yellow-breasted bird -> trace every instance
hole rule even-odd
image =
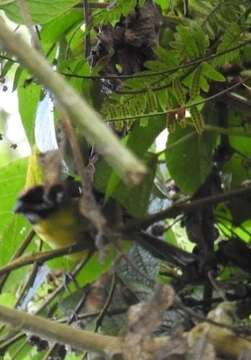
[[[95,240],[91,235],[94,229],[90,222],[80,213],[79,206],[79,202],[81,195],[81,189],[77,182],[67,180],[61,183],[48,186],[40,185],[32,187],[24,192],[18,199],[14,211],[25,215],[32,225],[34,230],[41,239],[46,242],[53,248],[58,248],[77,243],[82,243],[85,250],[92,251],[96,249]],[[143,231],[137,231],[136,233],[130,234],[129,238],[142,246],[154,256],[162,260],[165,260],[177,266],[183,267],[194,262],[196,258],[193,254],[189,254],[183,250],[176,247],[148,234]],[[119,213],[118,209],[112,201],[104,210],[105,216],[109,223],[114,226],[123,215]],[[72,259],[78,260],[86,255],[86,251],[81,250],[79,253],[71,255]]]
[[[64,182],[46,187],[42,185],[38,185],[31,188],[22,193],[18,199],[14,211],[17,213],[21,213],[27,217],[37,235],[44,241],[48,243],[53,248],[57,248],[75,244],[75,243],[82,242],[86,245],[86,249],[91,250],[95,248],[94,241],[90,236],[88,232],[90,226],[88,220],[81,215],[79,209],[79,199],[81,195],[81,190],[77,183],[72,183]]]

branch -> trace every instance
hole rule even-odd
[[[188,109],[192,107],[200,105],[216,99],[217,98],[221,97],[229,92],[234,89],[237,88],[245,82],[251,78],[246,77],[246,78],[241,80],[234,84],[210,96],[198,101],[185,105],[185,108]],[[127,121],[136,120],[143,118],[149,118],[158,116],[162,115],[166,115],[170,113],[176,112],[180,110],[180,107],[176,107],[178,108],[173,108],[166,111],[160,112],[151,113],[135,115],[124,117],[119,117],[108,119],[106,119],[106,122]],[[151,91],[155,91],[157,89],[155,88],[151,88]],[[164,88],[167,86],[165,85],[164,84],[161,88]],[[161,89],[159,86],[157,90]]]
[[[31,242],[35,234],[33,230],[31,230],[22,242],[14,255],[11,259],[12,262],[14,260],[21,256]],[[9,275],[9,274],[7,271],[4,276],[1,276],[0,285],[0,293],[2,289]]]
[[[0,276],[7,273],[20,268],[24,266],[36,263],[40,264],[51,259],[53,259],[59,257],[63,255],[68,255],[74,253],[79,252],[83,250],[87,251],[87,256],[90,251],[86,249],[86,244],[78,243],[76,244],[70,245],[60,248],[53,250],[38,253],[17,258],[7,265],[0,268]],[[84,253],[82,257],[85,257]]]
[[[250,138],[251,136],[251,132],[243,130],[243,128],[239,127],[234,127],[226,129],[226,128],[210,125],[205,125],[205,131],[213,132],[217,132],[215,133],[231,136],[237,136]]]
[[[5,323],[15,328],[18,328],[48,340],[60,343],[65,345],[69,345],[75,349],[82,351],[96,352],[111,359],[116,354],[120,354],[122,360],[122,354],[124,342],[124,339],[120,337],[110,336],[97,334],[90,331],[81,330],[40,317],[17,310],[8,308],[0,305],[0,320]],[[168,337],[158,338],[157,337],[148,342],[148,347],[152,352],[156,351],[168,343]]]
[[[121,360],[125,343],[124,338],[97,334],[90,331],[81,330],[62,324],[17,310],[0,305],[0,317],[1,321],[13,327],[22,329],[45,339],[63,344],[67,344],[78,350],[94,352],[101,354],[111,359],[116,353]],[[210,313],[209,318],[205,323],[201,323],[197,325],[188,333],[182,338],[190,344],[190,349],[195,345],[196,341],[205,337],[213,344],[218,354],[221,354],[234,359],[239,359],[240,355],[246,352],[250,354],[251,348],[251,342],[247,339],[241,338],[239,334],[230,330],[229,327],[232,327],[232,322],[231,315],[233,309],[231,303],[220,304],[221,311],[217,308],[214,313]],[[147,339],[147,349],[149,353],[154,354],[161,350],[166,352],[172,345],[174,340],[167,337],[155,337],[151,339]]]
[[[141,182],[146,172],[145,166],[127,149],[121,144],[118,139],[102,121],[98,114],[89,106],[85,100],[81,98],[63,78],[53,70],[43,56],[37,51],[26,43],[22,38],[10,31],[1,18],[0,21],[0,38],[2,45],[6,51],[16,56],[23,65],[44,85],[53,93],[61,106],[66,110],[70,117],[80,129],[90,143],[94,143],[99,152],[104,156],[107,161],[120,175],[124,181],[137,184]]]
[[[83,0],[83,8],[85,23],[85,33],[86,31],[85,40],[85,58],[87,59],[90,54],[91,49],[90,34],[90,25],[91,21],[90,8],[88,1],[89,0]]]
[[[174,218],[181,213],[186,213],[202,207],[208,205],[219,204],[217,203],[228,201],[234,197],[251,193],[251,185],[248,186],[211,196],[201,198],[197,200],[190,202],[185,201],[174,203],[173,205],[166,209],[157,213],[149,215],[142,219],[134,219],[130,221],[126,224],[122,230],[126,232],[129,231],[146,228],[152,224],[159,221],[163,220],[167,218]]]
[[[124,74],[118,75],[113,74],[107,75],[80,75],[72,73],[60,73],[66,76],[75,78],[94,79],[121,79],[142,78],[146,78],[154,76],[170,74],[199,64],[205,61],[211,60],[233,51],[237,50],[251,43],[250,39],[230,48],[224,50],[220,52],[200,57],[189,62],[184,63],[164,70],[158,71],[148,71],[146,72],[127,75],[122,75]],[[91,5],[93,3],[90,3],[90,7]]]
[[[241,326],[239,332],[237,329],[233,331],[230,329],[234,327],[233,323],[234,315],[236,311],[236,304],[229,302],[224,302],[219,304],[215,310],[211,311],[208,315],[208,319],[204,322],[197,324],[188,334],[187,339],[190,345],[194,346],[195,343],[200,339],[206,338],[209,343],[213,344],[217,354],[222,355],[226,358],[237,359],[244,358],[249,360],[251,352],[251,343],[249,338],[244,338],[241,334]],[[217,324],[213,324],[216,320]]]
[[[40,266],[41,265],[37,262],[33,264],[31,271],[29,275],[21,289],[20,293],[19,293],[14,306],[16,309],[21,303],[21,302],[25,300],[25,297],[30,289],[32,288],[39,272]],[[39,251],[42,251],[43,243],[43,242],[40,238]]]
[[[0,317],[1,321],[10,325],[15,328],[18,328],[51,341],[54,341],[63,344],[68,344],[74,348],[83,351],[97,352],[110,357],[115,353],[121,353],[122,343],[122,339],[118,337],[99,335],[89,331],[80,330],[72,327],[49,320],[17,310],[8,308],[0,305]]]

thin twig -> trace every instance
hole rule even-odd
[[[230,331],[234,333],[237,337],[248,340],[250,343],[250,338],[242,334],[243,330],[242,326],[236,325],[230,325],[223,323],[218,322],[209,318],[199,314],[199,313],[184,305],[180,298],[179,299],[176,295],[175,304],[176,306],[181,309],[189,315],[194,318],[201,321]]]
[[[21,256],[31,242],[35,234],[36,233],[32,230],[31,230],[22,242],[16,252],[10,260],[11,262],[15,260],[16,259]],[[1,292],[4,285],[9,275],[9,272],[5,274],[1,277],[0,284],[0,292]]]
[[[85,23],[85,33],[86,31],[85,40],[85,57],[86,59],[89,57],[91,49],[90,34],[90,26],[91,22],[90,7],[88,1],[89,0],[83,0],[83,7]]]
[[[116,274],[113,274],[108,296],[103,307],[99,313],[97,319],[96,318],[95,332],[97,332],[99,328],[102,324],[102,322],[107,312],[112,301],[116,286]]]
[[[6,60],[11,62],[14,63],[18,63],[18,61],[7,56],[0,54],[0,59]]]
[[[79,252],[86,250],[87,252],[86,245],[87,244],[78,243],[76,244],[67,246],[53,250],[37,253],[32,255],[28,255],[21,257],[17,258],[7,265],[0,268],[0,275],[2,275],[8,273],[12,271],[20,268],[24,266],[36,263],[40,264],[52,259],[65,255],[67,255]]]
[[[206,61],[214,59],[230,52],[234,51],[251,43],[251,42],[250,38],[249,40],[243,42],[239,44],[220,52],[209,55],[202,57],[200,57],[184,64],[178,65],[168,69],[159,71],[152,71],[142,73],[138,73],[129,75],[89,75],[91,76],[85,75],[79,75],[71,73],[66,73],[62,72],[61,74],[68,77],[88,79],[122,79],[141,78],[145,78],[153,76],[164,75],[188,68],[201,63],[204,61]]]
[[[89,318],[93,318],[97,317],[100,313],[100,311],[94,311],[96,312],[86,313],[82,313],[78,314],[77,319],[77,321],[85,320]],[[120,308],[111,310],[106,312],[107,317],[108,316],[111,316],[123,314],[126,312],[127,312],[128,308],[126,307],[124,308]],[[67,323],[68,319],[69,318],[62,318],[56,320],[63,323]]]
[[[27,291],[32,287],[36,278],[36,276],[40,267],[40,265],[39,263],[35,263],[34,262],[33,267],[28,278],[25,283],[15,303],[15,308],[17,308],[18,307]],[[43,250],[42,249],[43,243],[41,239],[40,242],[39,251]]]
[[[214,278],[213,273],[212,271],[208,271],[208,278],[212,286],[216,291],[222,299],[223,301],[227,301],[228,300],[226,295],[223,289],[219,286],[217,282]]]
[[[72,313],[71,316],[67,319],[66,324],[69,325],[70,325],[75,321],[79,311],[80,311],[86,301],[88,294],[88,290],[86,290],[85,292],[83,288],[84,293],[84,297],[83,295],[75,308]],[[54,358],[55,357],[56,359],[56,353],[58,349],[61,345],[57,342],[50,346],[50,347],[43,358],[43,360],[49,360]]]
[[[80,148],[79,144],[72,125],[66,113],[61,111],[62,115],[62,121],[63,129],[70,144],[77,172],[80,177],[82,186],[82,191],[83,193],[79,203],[80,207],[80,211],[85,218],[89,219],[99,232],[103,233],[106,226],[106,221],[96,200],[93,194],[93,182],[94,172],[95,168],[91,158],[86,168],[85,167],[82,154]]]
[[[251,186],[246,186],[248,187],[244,187],[228,191],[227,192],[201,198],[197,200],[191,201],[185,201],[175,203],[168,208],[157,213],[149,215],[142,219],[134,219],[128,222],[121,230],[126,232],[129,231],[146,228],[154,223],[167,218],[173,218],[177,216],[182,213],[186,213],[210,204],[212,205],[228,201],[235,197],[246,194],[251,193]]]
[[[190,102],[192,103],[185,105],[186,109],[206,103],[222,96],[234,89],[237,88],[245,82],[250,78],[246,77],[246,78],[239,81],[229,87],[218,92],[212,95],[201,100],[194,102]],[[135,120],[143,118],[149,118],[167,114],[179,111],[181,107],[177,107],[177,108],[170,109],[166,111],[144,114],[135,115],[124,117],[119,117],[108,119],[106,119],[106,122],[124,121],[128,121]],[[152,91],[156,90],[153,87]]]

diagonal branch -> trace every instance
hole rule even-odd
[[[62,344],[68,344],[75,349],[86,351],[97,352],[110,357],[115,353],[120,353],[122,346],[122,338],[116,337],[101,335],[88,331],[81,330],[40,317],[39,316],[31,315],[22,311],[8,308],[0,305],[0,320],[15,328],[19,328],[23,330],[51,341],[52,340]]]
[[[64,247],[52,250],[41,252],[36,253],[31,255],[26,255],[15,259],[7,265],[0,268],[0,276],[6,274],[7,274],[12,271],[20,268],[27,265],[34,264],[34,263],[41,264],[45,262],[46,261],[59,257],[63,255],[67,255],[71,254],[78,253],[82,250],[84,251],[83,256],[83,258],[88,257],[88,256],[91,252],[92,251],[86,249],[86,245],[81,243],[73,244]]]
[[[131,220],[126,224],[122,230],[126,232],[139,229],[144,229],[156,222],[169,218],[174,218],[182,213],[186,213],[210,204],[210,205],[217,204],[221,202],[226,202],[237,196],[251,194],[251,185],[245,187],[244,186],[240,188],[225,192],[226,193],[221,193],[211,196],[204,197],[197,200],[192,201],[180,201],[174,204],[168,208],[157,213],[149,215],[142,219],[135,219]]]
[[[29,45],[20,37],[12,32],[4,22],[3,19],[0,19],[0,37],[1,43],[7,52],[17,57],[22,64],[44,85],[55,95],[56,99],[68,114],[70,118],[79,128],[81,132],[92,145],[94,143],[99,152],[104,156],[107,161],[120,175],[123,180],[128,183],[137,184],[141,182],[146,172],[145,166],[127,149],[119,142],[119,140],[103,122],[99,116],[87,103],[84,99],[80,97],[62,77],[54,71],[44,57],[37,51]]]

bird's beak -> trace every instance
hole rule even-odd
[[[17,200],[15,207],[13,209],[14,212],[17,213],[23,213],[24,211],[24,206],[23,201],[19,200]]]

